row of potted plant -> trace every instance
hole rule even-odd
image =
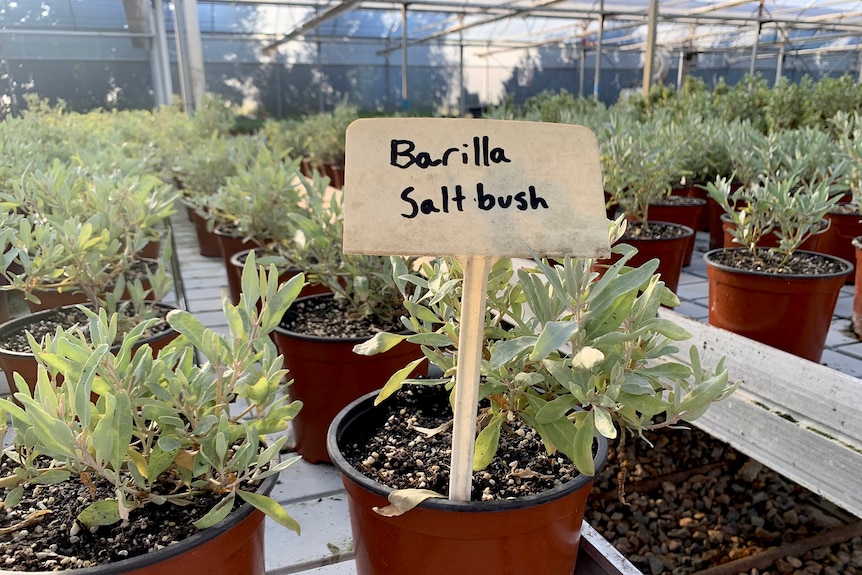
[[[292,529],[299,528],[279,506],[254,489],[255,483],[278,473],[287,464],[272,461],[285,440],[261,446],[259,436],[282,431],[306,412],[293,393],[307,378],[287,356],[293,352],[304,362],[313,352],[296,352],[298,343],[281,344],[285,357],[278,356],[268,334],[294,331],[297,313],[322,301],[340,326],[356,319],[356,330],[346,344],[377,355],[405,347],[376,382],[351,351],[351,363],[333,376],[333,351],[320,354],[329,376],[313,385],[329,411],[337,404],[334,389],[349,386],[349,375],[375,390],[394,372],[389,388],[419,371],[419,357],[425,355],[444,372],[438,383],[451,387],[457,352],[460,272],[450,261],[419,268],[412,259],[341,254],[341,196],[318,177],[306,178],[295,162],[254,138],[236,143],[235,147],[255,150],[212,194],[223,202],[207,212],[224,215],[228,194],[259,181],[249,179],[267,169],[288,201],[268,208],[291,223],[274,238],[277,248],[260,254],[273,264],[263,271],[253,249],[246,256],[236,304],[227,297],[223,306],[231,334],[220,337],[184,311],[172,311],[166,320],[179,336],[158,352],[141,338],[153,321],[142,322],[124,333],[104,291],[91,290],[99,295],[76,325],[28,341],[39,366],[33,388],[21,385],[11,400],[0,403],[16,431],[3,461],[18,469],[2,480],[9,509],[19,508],[49,486],[77,482],[73,492],[83,503],[49,550],[36,553],[50,565],[67,566],[80,546],[122,549],[119,545],[89,545],[112,526],[138,525],[143,511],[170,508],[173,520],[201,499],[206,510],[194,520],[201,529],[223,523],[240,498]],[[708,404],[733,390],[722,367],[712,370],[676,364],[651,365],[688,335],[655,315],[660,303],[673,304],[673,295],[654,274],[656,263],[635,270],[625,265],[633,252],[621,246],[623,260],[609,267],[599,281],[590,261],[566,262],[559,268],[543,263],[518,275],[522,279],[488,311],[489,346],[507,351],[486,366],[496,385],[488,390],[493,430],[514,430],[517,419],[538,429],[545,441],[536,441],[538,451],[561,452],[578,464],[560,476],[565,483],[582,471],[582,485],[596,468],[591,451],[594,438],[612,435],[614,422],[643,432],[652,416],[667,412],[669,424],[698,416]],[[104,176],[58,160],[54,179],[40,174],[46,191],[54,191],[54,182],[69,181],[71,204],[91,219],[75,226],[79,248],[104,242],[118,252],[139,244],[139,231],[115,237],[90,198]],[[29,258],[35,246],[22,244],[33,219],[74,221],[73,214],[46,201],[28,184],[9,193],[7,218],[20,218],[9,237],[8,263]],[[235,564],[228,558],[195,565],[171,564],[169,570],[262,573],[262,562]],[[296,300],[306,279],[301,273],[284,282],[276,263],[288,268],[297,265],[332,292],[308,301]],[[573,569],[579,519],[570,519],[565,544],[554,545],[561,573]],[[143,557],[114,568],[122,572],[143,572],[143,565],[169,555],[176,562],[180,550],[150,545]],[[27,528],[49,520],[45,514],[24,517],[10,529],[24,540]],[[525,319],[522,295],[529,292],[531,306],[545,306],[539,319]],[[107,194],[112,220],[130,222],[116,197]],[[501,262],[491,285],[501,286],[515,271]],[[499,325],[500,312],[519,318],[517,328],[508,332]],[[115,180],[105,179],[107,192],[136,174],[118,172]],[[216,546],[236,548],[238,535],[217,536]],[[494,442],[489,430],[481,436],[491,460]],[[620,387],[632,377],[644,379],[639,389]],[[79,267],[73,265],[48,275],[64,278]],[[569,342],[576,351],[573,357],[555,350]],[[320,326],[304,339],[326,339]],[[284,390],[285,365],[294,383]],[[569,411],[581,402],[584,416]],[[325,369],[319,365],[308,371],[317,376]],[[333,413],[313,417],[328,423]],[[218,140],[199,134],[192,141]],[[198,365],[193,348],[206,360]],[[56,256],[69,256],[66,246]]]

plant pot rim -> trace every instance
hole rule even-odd
[[[246,257],[250,252],[255,251],[257,257],[257,252],[263,249],[262,247],[256,247],[242,250],[231,255],[229,259],[231,264],[241,269],[244,265],[244,261],[240,261],[240,258]],[[294,272],[298,273],[302,271],[302,269],[296,266],[292,266],[278,270],[281,273],[285,273]]]
[[[708,203],[706,199],[689,196],[675,196],[680,198],[684,198],[686,202],[674,203],[666,203],[658,202],[650,203],[649,206],[666,207],[683,207],[704,206]]]
[[[852,211],[845,211],[844,208],[853,207],[853,202],[838,202],[827,214],[833,215],[856,216],[862,215],[862,211],[858,208],[856,208]]]
[[[349,337],[340,337],[322,336],[302,333],[283,328],[280,324],[275,328],[274,332],[286,337],[304,341],[335,344],[343,344],[350,343],[355,345],[367,341],[372,338],[376,334],[370,334],[365,336]],[[294,304],[314,299],[333,298],[335,294],[329,293],[320,293],[296,298]],[[404,335],[411,333],[405,330],[395,334]]]
[[[85,304],[71,304],[73,305],[62,306],[58,308],[51,308],[27,314],[10,319],[0,325],[0,333],[5,333],[13,328],[19,329],[24,326],[32,322],[40,316],[48,315],[59,310],[74,309]],[[0,347],[0,356],[15,358],[34,358],[35,354],[31,352],[20,352]],[[149,343],[158,338],[171,331],[172,327],[151,335],[139,341],[142,344]],[[154,306],[164,308],[170,311],[179,308],[163,302],[148,302]],[[119,348],[119,344],[116,344],[110,349],[115,350]]]
[[[70,573],[76,575],[120,575],[138,570],[172,558],[188,551],[192,548],[205,543],[222,534],[245,519],[256,510],[250,503],[244,502],[237,509],[216,525],[200,531],[174,544],[124,560],[78,569],[64,570],[59,573]],[[279,478],[277,473],[262,480],[261,484],[256,493],[267,495],[273,490]],[[0,570],[0,575],[47,575],[58,571],[10,571]]]
[[[424,509],[455,512],[496,512],[514,510],[549,502],[563,497],[593,481],[594,477],[579,474],[571,480],[563,484],[537,494],[512,499],[488,501],[452,501],[447,498],[429,498],[418,505]],[[373,402],[380,390],[367,394],[355,400],[342,409],[331,423],[327,435],[327,447],[333,464],[342,474],[369,491],[386,499],[394,489],[383,485],[362,474],[349,464],[342,454],[338,444],[341,428],[351,423],[359,414],[358,409],[366,406],[374,409]],[[599,434],[595,441],[597,445],[594,457],[597,475],[605,465],[608,453],[608,440]]]
[[[646,241],[653,242],[676,241],[688,238],[695,234],[694,228],[678,223],[650,219],[646,221],[648,225],[659,224],[666,226],[670,226],[683,229],[687,232],[685,235],[673,237],[651,238],[626,238],[625,235],[618,240],[617,243],[624,243],[632,241]],[[635,220],[627,222],[629,224],[643,224],[643,220]]]
[[[718,248],[705,252],[703,258],[708,267],[713,267],[722,271],[740,274],[762,276],[768,276],[787,279],[830,279],[845,276],[854,271],[854,265],[845,259],[833,255],[817,252],[805,250],[797,250],[793,253],[800,254],[807,254],[819,256],[840,263],[845,269],[841,271],[824,274],[786,274],[743,269],[730,266],[713,261],[710,257],[720,252],[731,251],[748,251],[747,247],[734,247],[730,248]],[[758,248],[768,252],[769,248]]]

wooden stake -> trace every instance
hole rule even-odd
[[[464,272],[456,380],[453,435],[449,499],[455,501],[469,501],[472,487],[472,465],[475,447],[477,413],[484,330],[484,323],[488,275],[495,258],[483,256],[463,256],[457,258]]]

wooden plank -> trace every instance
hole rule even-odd
[[[785,416],[862,451],[862,380],[727,331],[710,326],[668,310],[660,310],[662,315],[671,319],[694,335],[692,342],[697,345],[705,364],[711,365],[725,355],[731,377],[743,380],[743,389],[765,405]],[[688,361],[688,345],[683,345],[678,359]]]
[[[644,575],[638,569],[591,526],[585,520],[582,525],[580,546],[576,572],[580,575]]]
[[[662,310],[660,315],[672,319],[693,334],[692,344],[697,346],[706,365],[713,364],[725,355],[731,377],[741,379],[743,383],[737,393],[726,400],[713,405],[703,417],[694,422],[696,426],[857,516],[862,517],[862,430],[862,383],[858,379],[776,349],[685,317],[668,310]],[[682,347],[676,359],[688,362],[688,345]]]

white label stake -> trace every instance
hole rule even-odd
[[[472,464],[474,455],[476,435],[476,423],[483,344],[485,311],[488,277],[494,258],[479,256],[466,256],[457,258],[463,270],[463,284],[455,394],[454,419],[449,494],[450,501],[469,501],[472,487]]]
[[[452,256],[460,262],[464,273],[449,496],[451,500],[469,501],[471,491],[488,276],[493,263],[499,257],[530,257],[531,252],[550,257],[608,257],[610,252],[597,141],[591,130],[581,126],[532,122],[470,119],[391,118],[357,120],[347,129],[344,199],[344,252],[385,255]]]

